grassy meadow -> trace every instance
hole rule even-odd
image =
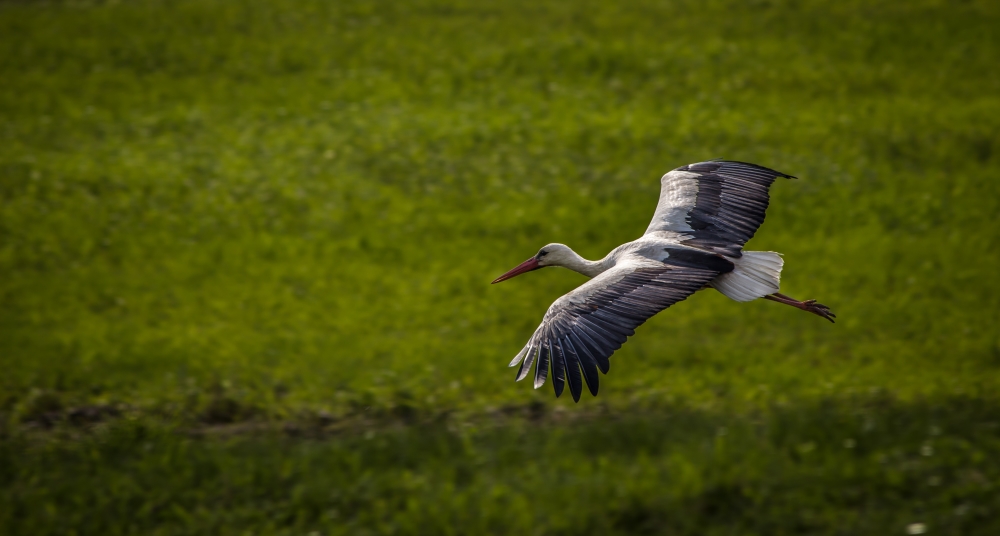
[[[1000,534],[1000,104],[1000,4],[985,1],[825,2],[811,0],[584,2],[140,0],[0,3],[0,534]],[[655,207],[661,174],[672,168],[713,157],[755,162],[801,177],[775,182],[767,220],[747,248],[784,253],[782,293],[830,305],[838,324],[770,302],[735,303],[713,291],[699,293],[648,321],[614,357],[596,398],[554,397],[550,383],[535,391],[506,367],[554,299],[585,281],[567,270],[541,270],[492,287],[488,282],[551,242],[564,242],[592,260],[643,232]]]

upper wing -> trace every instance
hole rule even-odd
[[[659,201],[651,223],[644,234],[662,231],[672,231],[692,236],[685,242],[737,257],[741,248],[754,234],[764,220],[769,200],[768,189],[777,177],[796,178],[774,170],[748,163],[729,161],[710,161],[692,164],[675,169],[662,177]]]
[[[598,391],[598,369],[605,373],[609,370],[609,357],[634,333],[634,329],[660,311],[684,299],[701,288],[719,274],[733,269],[732,264],[716,255],[688,250],[688,254],[667,261],[621,264],[603,273],[555,301],[526,345],[511,363],[512,367],[523,361],[517,375],[517,381],[528,375],[533,364],[537,361],[534,384],[536,388],[545,383],[551,361],[554,388],[557,396],[561,395],[567,378],[574,400],[578,401],[582,390],[581,373],[593,395]]]

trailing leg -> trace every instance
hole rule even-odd
[[[787,305],[815,314],[833,322],[836,317],[828,307],[813,300],[799,301],[785,295],[778,293],[767,295],[763,298]]]

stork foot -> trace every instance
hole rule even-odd
[[[811,300],[799,301],[779,293],[775,293],[764,297],[767,299],[795,307],[826,319],[833,323],[835,322],[836,315],[831,311],[829,307],[819,303],[815,299]]]
[[[822,317],[834,324],[836,316],[830,309],[830,308],[822,304],[816,302],[816,300],[808,300],[801,302],[801,308],[806,311]]]

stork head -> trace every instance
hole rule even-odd
[[[537,254],[505,273],[493,281],[492,284],[498,283],[514,277],[521,274],[548,266],[566,266],[579,256],[571,249],[565,245],[557,243],[553,243],[545,246],[540,249]]]

